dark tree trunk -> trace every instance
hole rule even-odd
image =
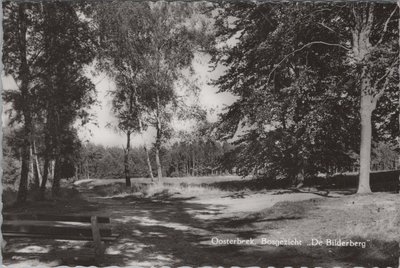
[[[53,197],[57,197],[60,193],[60,189],[61,171],[61,156],[58,154],[56,157],[54,169],[54,174],[52,188],[52,195]]]
[[[61,175],[62,155],[61,145],[60,136],[61,138],[60,123],[59,118],[58,111],[54,110],[53,112],[54,118],[54,128],[52,128],[53,132],[52,133],[52,137],[54,144],[54,149],[55,161],[53,174],[52,195],[53,197],[57,197],[60,193],[60,182],[62,174]]]
[[[48,179],[50,164],[50,158],[46,153],[45,158],[44,165],[43,176],[40,188],[40,193],[39,198],[43,200],[45,197],[46,184]]]
[[[159,142],[156,142],[155,150],[155,154],[157,170],[157,176],[158,180],[162,179],[162,168],[160,160],[160,147]]]
[[[125,152],[124,157],[124,170],[126,183],[126,187],[131,187],[130,173],[129,170],[129,161],[130,147],[130,143],[131,133],[129,130],[126,135],[127,137],[127,142],[126,147],[124,151]]]
[[[18,36],[19,55],[21,63],[20,64],[20,70],[21,84],[20,89],[23,108],[23,128],[24,136],[22,148],[21,163],[21,176],[18,190],[17,199],[17,203],[23,203],[27,201],[28,179],[31,156],[30,152],[31,146],[32,130],[31,97],[29,91],[29,69],[27,61],[26,39],[27,29],[27,16],[25,13],[25,8],[26,4],[22,3],[19,5],[18,16],[18,24],[19,29]]]
[[[195,165],[195,153],[193,148],[192,151],[192,176],[195,176],[196,175],[195,170],[196,166]]]
[[[22,203],[26,202],[27,198],[28,184],[28,179],[30,163],[30,139],[30,135],[31,129],[29,125],[30,124],[29,120],[25,115],[25,120],[24,135],[25,135],[22,149],[21,168],[21,176],[18,190],[17,201],[18,203]]]

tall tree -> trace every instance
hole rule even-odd
[[[150,123],[156,130],[156,139],[154,145],[158,179],[162,179],[162,169],[160,157],[160,150],[163,143],[170,134],[170,123],[174,110],[177,106],[177,95],[174,87],[177,80],[182,77],[182,70],[187,67],[190,67],[196,50],[203,44],[202,38],[206,36],[203,27],[195,28],[198,18],[192,17],[202,5],[198,5],[183,3],[150,3],[151,11],[151,30],[149,34],[149,50],[145,55],[148,70],[146,78],[148,86],[148,90],[151,94],[147,106],[152,110]]]
[[[99,28],[100,46],[99,60],[97,67],[99,70],[104,71],[116,81],[116,89],[112,92],[113,98],[113,110],[118,120],[118,129],[124,133],[127,139],[124,162],[125,170],[126,186],[130,186],[129,156],[130,152],[131,135],[137,132],[143,133],[145,126],[144,119],[144,115],[146,111],[142,100],[146,97],[143,92],[145,90],[142,85],[142,78],[145,71],[145,58],[143,57],[148,49],[149,31],[151,23],[150,9],[148,5],[144,3],[133,3],[127,1],[120,3],[109,3],[99,4],[95,10],[95,18]],[[153,178],[152,170],[149,155],[145,145],[146,161],[148,165],[149,177]]]
[[[395,23],[394,14],[399,11],[395,5],[390,5],[385,8],[370,2],[369,4],[355,5],[351,7],[354,22],[351,29],[352,39],[352,47],[353,57],[359,70],[359,79],[361,95],[360,116],[361,114],[361,133],[360,156],[360,176],[359,180],[358,193],[366,193],[371,192],[369,178],[371,163],[372,123],[372,114],[376,107],[379,100],[388,89],[396,71],[399,63],[398,54],[398,47],[396,35],[397,26],[389,27]],[[386,11],[391,9],[391,14]]]
[[[162,169],[160,155],[161,146],[168,136],[170,128],[169,124],[176,104],[177,96],[174,90],[175,82],[179,79],[182,69],[190,66],[196,46],[202,38],[195,33],[201,33],[201,29],[195,29],[194,23],[190,22],[191,15],[195,13],[196,5],[184,3],[144,3],[124,1],[116,3],[105,3],[99,6],[96,16],[98,22],[101,40],[105,48],[101,57],[107,60],[100,63],[101,69],[106,70],[114,77],[123,76],[126,81],[124,87],[126,91],[134,91],[135,109],[140,109],[140,111],[135,110],[139,127],[139,131],[143,131],[143,125],[151,125],[156,129],[155,154],[158,178],[162,178]],[[150,176],[152,176],[150,162],[147,158]]]
[[[66,142],[74,142],[69,138],[75,131],[73,125],[79,117],[84,124],[90,116],[85,109],[94,103],[94,85],[88,78],[83,75],[83,70],[94,58],[93,32],[87,23],[79,17],[80,6],[70,3],[47,3],[41,4],[43,19],[43,55],[39,61],[43,66],[43,71],[40,77],[44,83],[39,92],[44,107],[43,112],[46,124],[45,139],[45,159],[44,176],[41,187],[43,197],[47,178],[50,159],[54,159],[55,163],[52,190],[54,196],[58,195],[60,188],[60,181],[64,164],[68,158],[65,148]]]
[[[254,168],[282,170],[296,181],[304,177],[304,172],[314,174],[318,171],[327,172],[330,166],[341,166],[350,160],[351,152],[354,148],[358,122],[361,116],[361,135],[360,154],[361,172],[358,192],[370,192],[369,186],[370,144],[371,114],[378,100],[386,90],[393,88],[394,76],[393,70],[397,63],[397,45],[393,40],[397,38],[393,15],[397,12],[394,5],[365,3],[351,4],[318,3],[273,5],[267,4],[240,3],[228,5],[222,11],[216,22],[218,39],[227,44],[226,48],[214,57],[214,62],[221,62],[228,67],[228,71],[217,81],[221,91],[228,91],[240,97],[221,118],[221,133],[227,137],[233,137],[240,126],[245,127],[244,136],[237,141],[240,158],[248,156],[251,161],[242,161],[243,168],[249,172]],[[257,153],[250,154],[252,147]],[[356,106],[360,109],[357,116]]]
[[[93,59],[93,49],[91,32],[86,22],[79,17],[78,12],[79,5],[65,2],[49,3],[10,3],[5,3],[5,51],[3,59],[5,66],[6,75],[12,76],[18,85],[19,91],[11,90],[5,92],[4,97],[5,101],[12,102],[16,117],[11,121],[20,121],[25,128],[20,186],[18,201],[22,202],[26,201],[27,191],[27,177],[29,172],[30,152],[33,145],[32,139],[36,131],[32,126],[42,122],[46,125],[44,133],[45,137],[45,164],[43,178],[41,184],[42,196],[46,185],[51,158],[55,159],[55,175],[53,179],[53,194],[57,196],[59,189],[59,182],[63,165],[63,148],[68,139],[64,137],[74,132],[73,125],[79,116],[84,123],[89,116],[85,109],[94,102],[93,96],[94,86],[83,74],[83,67]],[[37,162],[35,160],[36,169],[38,171]]]
[[[5,101],[13,102],[13,107],[17,114],[17,120],[22,123],[24,135],[23,142],[21,149],[21,174],[17,198],[17,202],[25,202],[27,198],[28,184],[28,175],[30,167],[31,156],[30,151],[32,145],[33,127],[32,123],[33,116],[34,91],[37,84],[37,75],[41,68],[36,64],[35,59],[40,55],[40,48],[38,44],[40,37],[33,29],[39,24],[39,19],[37,15],[38,7],[31,3],[19,3],[7,2],[3,4],[3,11],[4,17],[3,24],[4,30],[3,61],[5,74],[13,77],[18,87],[18,91],[11,91],[5,92]]]
[[[141,120],[138,113],[140,113],[137,99],[137,95],[135,89],[135,85],[130,83],[127,85],[125,76],[116,76],[116,89],[113,93],[113,110],[118,120],[118,129],[123,132],[126,136],[126,146],[124,150],[124,169],[126,184],[127,188],[131,186],[130,178],[131,174],[129,168],[129,161],[131,146],[131,135],[139,130],[139,121]]]

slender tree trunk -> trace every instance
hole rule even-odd
[[[194,147],[192,150],[192,176],[193,176],[197,175],[195,174],[195,170],[196,166],[195,165],[195,156]]]
[[[51,160],[50,163],[49,177],[52,178],[54,178],[55,174],[55,160]]]
[[[58,154],[57,154],[55,162],[54,170],[54,174],[52,188],[52,195],[53,197],[57,197],[60,193],[60,189],[61,171],[61,156]]]
[[[30,159],[31,159],[29,167],[28,182],[28,189],[37,189],[36,186],[35,178],[34,173],[34,165],[33,160],[32,145],[30,148]]]
[[[39,189],[40,188],[41,176],[39,163],[37,155],[35,142],[33,139],[32,143],[32,147],[33,165],[34,185],[35,189]]]
[[[48,181],[49,176],[53,176],[53,173],[49,170],[52,168],[51,155],[53,151],[53,149],[51,146],[51,138],[52,128],[54,127],[50,109],[49,106],[49,101],[48,101],[46,109],[47,111],[44,138],[44,144],[45,148],[44,155],[44,162],[43,175],[40,187],[39,197],[40,201],[45,199],[46,186]],[[48,79],[47,83],[48,83],[47,87],[49,87],[50,83]]]
[[[75,172],[74,176],[76,181],[80,179],[80,168],[79,163],[76,163],[74,166]]]
[[[143,146],[145,153],[146,161],[148,169],[148,174],[150,177],[152,182],[154,181],[154,177],[153,175],[152,168],[150,160],[149,154],[146,143],[144,140],[143,135],[143,124],[141,118],[139,118],[139,128],[140,134],[142,138],[143,142]]]
[[[157,170],[157,176],[158,180],[162,179],[162,168],[160,160],[160,147],[159,142],[156,142],[155,150],[155,154]]]
[[[159,99],[157,95],[157,116],[156,121],[157,119],[156,126],[156,131],[157,131],[156,135],[155,150],[155,154],[157,170],[157,176],[158,180],[161,180],[162,178],[162,168],[160,158],[160,154],[161,144],[162,134],[160,112],[161,112],[160,109]]]
[[[46,130],[44,139],[45,147],[44,162],[43,175],[40,187],[39,198],[39,199],[44,200],[45,198],[46,185],[50,174],[51,162],[51,152],[52,150],[50,142],[50,120],[49,113],[48,113],[46,121]]]
[[[22,3],[19,5],[18,16],[18,42],[20,61],[20,70],[21,84],[20,88],[23,107],[23,129],[24,135],[22,148],[21,165],[21,176],[18,190],[17,199],[17,203],[23,203],[27,201],[28,179],[31,156],[30,154],[32,133],[32,124],[31,97],[29,91],[29,67],[27,61],[26,41],[27,27],[27,16],[25,13],[25,8],[26,4]]]
[[[54,126],[52,134],[54,141],[54,145],[55,159],[53,176],[52,193],[53,198],[58,196],[60,194],[60,190],[61,170],[62,153],[61,146],[61,142],[60,138],[62,133],[58,112],[54,106],[54,111],[53,109],[52,113],[54,116]]]
[[[50,163],[50,157],[47,153],[45,156],[44,166],[43,175],[43,176],[40,188],[40,193],[39,197],[42,201],[45,197],[46,184],[47,182],[49,173]]]
[[[144,143],[144,148],[146,160],[147,165],[148,169],[148,172],[152,182],[154,181],[154,175],[153,175],[151,163],[149,153],[147,147],[146,143],[145,145]]]
[[[131,133],[129,130],[126,135],[127,137],[127,142],[125,150],[124,161],[124,170],[126,183],[126,187],[131,187],[130,173],[129,170],[129,161],[130,147],[130,143]]]
[[[29,125],[30,123],[28,118],[28,121],[25,115],[25,122],[24,133],[25,135],[22,149],[21,170],[21,176],[18,190],[17,201],[18,203],[22,203],[26,202],[27,198],[28,184],[28,179],[30,163],[30,138],[30,133],[31,129]]]
[[[178,178],[180,176],[180,172],[179,163],[177,160],[175,163],[175,172],[177,172]]]
[[[304,182],[304,170],[305,169],[301,168],[297,175],[296,174],[294,185],[295,183],[296,188],[301,188],[303,186]]]

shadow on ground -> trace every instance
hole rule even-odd
[[[369,250],[328,250],[328,248],[292,247],[282,247],[253,245],[249,246],[227,245],[212,245],[210,240],[214,237],[232,239],[237,237],[246,239],[258,237],[263,235],[268,236],[268,228],[256,228],[253,224],[260,220],[261,216],[241,220],[236,218],[212,219],[205,220],[197,218],[196,215],[216,214],[225,208],[193,203],[180,198],[161,198],[157,200],[144,199],[133,196],[114,198],[104,198],[95,194],[89,189],[80,189],[79,195],[74,192],[74,198],[67,201],[63,200],[32,203],[28,206],[7,208],[9,212],[25,212],[35,213],[44,211],[55,214],[77,214],[107,216],[111,218],[113,233],[120,235],[117,240],[107,245],[106,256],[102,261],[94,261],[91,243],[82,242],[17,239],[8,241],[3,257],[3,264],[11,266],[21,264],[54,266],[63,265],[74,266],[81,265],[86,266],[90,265],[105,266],[115,265],[120,266],[137,266],[146,267],[162,265],[177,266],[203,266],[207,265],[230,266],[306,266],[311,267],[328,265],[345,267],[362,266],[393,266],[398,260],[391,252],[399,252],[395,244],[384,244],[377,242],[376,247]],[[302,217],[304,213],[291,211],[288,215],[295,214],[293,218],[281,218],[271,210],[267,219],[272,222],[271,228],[279,228],[280,221],[295,220]]]

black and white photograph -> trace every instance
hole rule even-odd
[[[9,268],[75,266],[110,267],[399,267],[400,255],[400,86],[399,82],[400,2],[392,1],[183,1],[83,0],[47,1],[2,0],[1,48],[2,122],[2,222],[1,233],[2,265]]]

